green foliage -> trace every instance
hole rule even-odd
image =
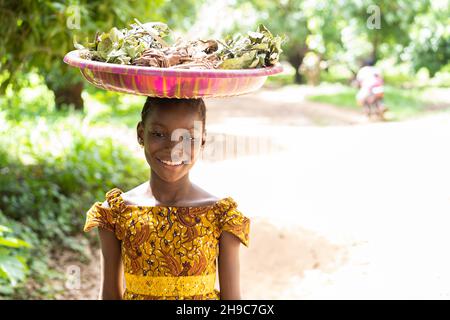
[[[19,122],[23,120],[31,120],[41,116],[51,116],[55,110],[54,93],[45,85],[43,77],[42,77],[35,73],[31,73],[25,74],[21,73],[16,76],[16,82],[18,80],[20,89],[16,91],[10,86],[7,89],[4,95],[0,97],[0,105],[1,109],[6,111],[4,115],[8,121],[12,121]]]
[[[287,39],[286,44],[283,46],[284,56],[292,65],[296,70],[300,65],[305,55],[310,49],[322,56],[327,57],[333,56],[342,46],[341,38],[342,20],[339,16],[341,14],[336,8],[338,1],[332,0],[311,1],[295,0],[281,1],[259,0],[253,0],[251,1],[237,1],[237,6],[240,10],[249,6],[253,9],[258,23],[262,23],[270,27],[271,31],[275,34],[284,34]],[[299,80],[297,71],[296,76],[296,81]],[[238,20],[237,24],[242,23]]]
[[[145,175],[145,166],[129,158],[129,151],[115,144],[112,139],[98,139],[86,138],[86,134],[80,131],[87,126],[74,116],[54,124],[41,119],[37,124],[27,120],[10,127],[4,126],[0,133],[0,166],[3,174],[0,178],[0,209],[9,217],[22,222],[27,225],[40,236],[64,242],[66,237],[81,230],[83,222],[83,214],[87,206],[95,199],[102,199],[106,189],[126,183],[134,185],[139,183],[139,177]]]
[[[450,86],[450,61],[449,63],[440,69],[434,76],[430,81],[430,84],[434,86],[445,87],[449,88]]]
[[[219,54],[224,60],[218,67],[222,69],[234,69],[257,68],[273,65],[278,62],[280,55],[282,51],[281,46],[285,39],[277,35],[275,38],[272,34],[264,25],[260,24],[258,27],[256,32],[248,32],[246,37],[238,34],[233,37],[230,36],[224,40],[224,47]]]
[[[29,248],[30,244],[25,241],[9,235],[13,231],[4,225],[0,225],[0,279],[6,280],[13,287],[17,285],[17,283],[24,280],[28,271],[28,267],[26,263],[25,258],[17,249],[20,248]]]
[[[6,226],[10,230],[12,235],[19,235],[30,245],[19,248],[15,248],[13,253],[8,254],[9,258],[14,254],[19,262],[13,262],[13,269],[12,274],[16,276],[15,282],[12,282],[8,279],[0,277],[0,299],[40,299],[45,298],[52,299],[56,289],[48,285],[50,279],[61,279],[62,275],[49,267],[51,245],[47,239],[38,237],[29,227],[21,223],[8,218],[0,211],[0,224]]]
[[[88,49],[88,52],[82,52],[82,56],[87,59],[112,63],[125,64],[133,64],[134,60],[140,57],[144,51],[150,48],[161,48],[161,45],[153,36],[161,39],[167,36],[169,32],[169,28],[166,24],[153,22],[142,24],[132,24],[130,29],[125,28],[120,30],[114,27],[108,32],[104,32],[97,36],[92,43],[88,43],[85,47],[75,42],[76,49]]]
[[[422,68],[427,68],[431,76],[433,76],[450,61],[450,6],[448,2],[444,1],[438,6],[439,1],[431,2],[431,9],[425,14],[420,15],[415,18],[414,23],[411,27],[411,38],[412,40],[406,50],[405,59],[411,59],[415,72]]]
[[[102,201],[106,191],[115,186],[128,189],[142,182],[142,177],[148,176],[148,166],[141,160],[136,160],[128,148],[120,144],[111,137],[104,138],[92,132],[102,132],[102,127],[94,126],[91,120],[95,115],[88,113],[63,112],[54,110],[48,103],[52,97],[52,93],[42,83],[43,79],[35,75],[31,75],[20,80],[30,86],[15,93],[10,91],[0,99],[0,225],[8,227],[0,236],[0,296],[10,298],[51,298],[55,289],[50,285],[46,285],[51,277],[55,279],[61,276],[49,266],[51,251],[69,249],[79,252],[82,258],[83,243],[80,239],[87,209],[96,201]],[[95,95],[93,99],[102,97],[105,108],[111,103],[117,109],[123,101],[114,95]],[[109,124],[105,111],[103,125]],[[23,243],[20,238],[32,247],[22,247]]]
[[[273,88],[282,87],[282,86],[294,84],[293,77],[292,75],[288,74],[279,74],[274,76],[268,77],[268,78],[264,85],[265,88]]]
[[[172,0],[168,1],[164,1],[161,6],[156,9],[160,18],[152,21],[161,21],[167,24],[172,28],[177,28],[181,30],[185,30],[189,29],[196,20],[202,17],[198,17],[198,13],[201,7],[205,2],[204,0]],[[147,20],[138,19],[141,21],[145,21]]]
[[[397,58],[397,62],[412,62],[415,72],[424,67],[429,69],[431,77],[448,62],[449,56],[450,8],[447,1],[439,1],[421,0],[417,1],[401,0],[384,0],[374,2],[370,0],[320,0],[316,1],[296,0],[277,1],[263,0],[254,0],[250,1],[237,1],[235,7],[239,10],[253,10],[253,15],[257,17],[257,22],[267,24],[274,33],[286,34],[288,41],[284,47],[285,57],[296,69],[302,62],[303,58],[308,51],[313,51],[330,66],[337,65],[344,65],[355,75],[361,65],[361,61],[371,56],[376,59]],[[370,23],[377,22],[379,18],[379,27]],[[237,26],[246,22],[236,21]]]
[[[73,49],[73,44],[72,40],[74,36],[81,40],[99,30],[108,29],[116,25],[125,25],[135,17],[145,21],[160,17],[157,10],[163,3],[162,1],[138,1],[96,0],[92,1],[80,0],[76,1],[48,0],[25,0],[23,1],[2,1],[0,8],[0,13],[2,17],[0,47],[0,74],[7,70],[10,75],[3,84],[4,90],[9,82],[14,80],[14,76],[18,70],[27,71],[33,68],[37,68],[41,74],[49,75],[49,80],[60,80],[52,82],[55,86],[62,78],[52,77],[52,73],[59,75],[69,73],[62,83],[79,81],[79,74],[63,64],[62,59],[67,52]]]
[[[4,94],[9,85],[15,90],[21,87],[20,74],[36,71],[44,76],[48,87],[55,92],[55,98],[59,110],[67,104],[73,104],[77,109],[82,109],[83,105],[79,88],[83,82],[77,69],[70,67],[63,63],[63,58],[65,54],[73,49],[73,39],[86,40],[98,31],[103,30],[108,30],[114,26],[125,27],[136,18],[143,22],[154,21],[169,22],[174,28],[191,23],[196,18],[196,9],[203,1],[177,1],[153,0],[148,1],[132,0],[128,1],[110,0],[25,0],[21,1],[9,0],[0,0],[0,15],[2,19],[0,26],[0,87],[0,93]]]

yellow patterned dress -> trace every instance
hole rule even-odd
[[[147,206],[126,205],[121,195],[123,192],[116,187],[105,194],[110,208],[102,208],[102,202],[96,202],[87,213],[84,231],[88,231],[95,227],[99,227],[112,231],[121,242],[122,259],[125,275],[126,289],[123,296],[125,300],[157,299],[220,300],[220,291],[215,289],[216,273],[216,259],[219,253],[219,238],[222,231],[227,231],[236,236],[245,246],[249,246],[249,236],[250,220],[238,210],[236,202],[230,197],[224,198],[209,206],[195,207]]]

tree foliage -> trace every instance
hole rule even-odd
[[[27,72],[34,70],[45,76],[47,84],[55,93],[57,105],[73,102],[77,104],[82,103],[81,96],[82,85],[80,76],[76,69],[70,68],[63,63],[62,59],[67,52],[73,49],[73,37],[80,41],[92,37],[98,31],[108,30],[114,26],[125,27],[136,18],[142,21],[152,21],[171,22],[170,27],[175,27],[193,18],[196,6],[193,1],[173,1],[155,0],[147,1],[133,0],[129,1],[107,0],[74,0],[70,1],[58,0],[0,0],[0,16],[2,16],[0,46],[0,92],[4,92],[9,83],[13,86],[19,84],[15,81],[17,72]]]
[[[236,7],[238,11],[251,5],[257,17],[257,22],[266,24],[274,33],[285,34],[289,40],[283,47],[285,57],[296,70],[295,82],[302,81],[298,69],[306,53],[311,51],[330,64],[345,64],[350,71],[357,72],[362,60],[371,57],[375,60],[395,57],[399,62],[405,61],[412,63],[416,70],[424,66],[433,74],[449,62],[449,6],[446,0],[441,1],[419,0],[415,1],[403,0],[380,0],[376,1],[366,0],[281,0],[277,1],[263,0],[237,1]]]

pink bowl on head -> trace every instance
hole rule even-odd
[[[139,95],[172,98],[192,98],[225,97],[249,93],[257,90],[262,87],[268,76],[282,72],[284,68],[279,64],[265,68],[233,70],[211,69],[178,69],[147,67],[116,64],[94,61],[80,58],[78,49],[65,54],[64,62],[74,67],[78,67],[86,80],[97,87],[108,90]]]

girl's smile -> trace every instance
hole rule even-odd
[[[173,162],[169,160],[163,160],[156,157],[156,158],[162,165],[170,168],[174,168],[182,166],[184,164],[183,161],[175,162]]]

